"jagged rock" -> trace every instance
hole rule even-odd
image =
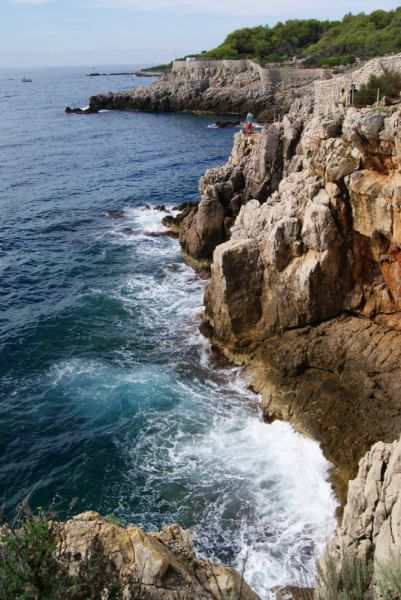
[[[180,228],[181,224],[185,217],[192,213],[197,211],[199,203],[197,202],[186,202],[178,206],[172,208],[173,211],[178,210],[182,211],[176,216],[168,215],[163,218],[161,222],[164,226],[169,228],[172,235],[178,237],[180,232]]]
[[[96,536],[101,540],[104,555],[109,557],[114,563],[124,588],[124,598],[145,597],[151,600],[183,600],[190,597],[196,600],[222,600],[213,576],[213,570],[224,597],[237,598],[241,588],[240,599],[245,600],[258,600],[259,598],[243,580],[241,587],[241,577],[235,569],[197,560],[191,536],[188,530],[182,532],[177,524],[163,528],[162,532],[148,534],[134,525],[130,525],[125,529],[112,524],[95,512],[89,511],[71,518],[61,529],[63,548],[77,557],[85,555],[89,547],[88,542]]]
[[[231,230],[231,240],[216,247],[211,271],[212,278],[205,294],[205,313],[201,331],[238,363],[249,363],[246,371],[253,388],[262,394],[262,408],[268,421],[283,418],[290,420],[302,431],[318,440],[327,458],[333,462],[343,483],[355,474],[357,462],[377,439],[390,442],[401,433],[401,404],[399,396],[401,356],[401,198],[401,183],[398,159],[401,146],[401,110],[392,109],[386,114],[349,109],[346,116],[321,117],[305,120],[301,130],[294,131],[295,115],[290,116],[275,131],[282,141],[274,169],[262,142],[252,146],[248,155],[237,147],[229,164],[233,166],[238,155],[245,174],[245,189],[238,193],[246,197],[253,184],[250,179],[251,165],[258,165],[257,173],[263,173],[262,166],[279,174],[281,160],[284,174],[276,190],[262,201],[251,199],[243,204]]]
[[[212,254],[215,247],[225,241],[226,237],[224,223],[225,219],[228,215],[228,211],[221,202],[214,198],[206,197],[201,202],[197,211],[191,211],[188,216],[184,218],[181,224],[179,238],[182,249],[189,255],[196,259],[209,259]]]
[[[396,556],[401,550],[401,440],[386,444],[381,441],[373,445],[360,462],[358,474],[354,480],[349,482],[348,496],[341,525],[337,529],[336,535],[323,552],[319,562],[320,568],[317,579],[316,598],[321,597],[321,593],[325,591],[324,575],[329,564],[333,562],[339,574],[344,563],[357,559],[364,562],[375,557],[373,565],[373,597],[381,597],[376,585],[379,565],[388,561],[392,553]]]
[[[257,198],[262,202],[278,188],[282,173],[283,126],[277,123],[262,129],[256,142],[241,132],[234,136],[234,148],[228,163],[223,167],[207,170],[199,183],[199,190],[202,196],[198,211],[193,211],[181,219],[180,234],[180,243],[184,253],[197,260],[201,259],[211,262],[214,248],[230,238],[234,219],[239,213],[241,206],[251,197]],[[257,151],[251,151],[254,146]]]

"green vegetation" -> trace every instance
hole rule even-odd
[[[387,563],[378,563],[378,572],[377,585],[381,595],[386,600],[395,600],[401,597],[401,552],[394,553],[390,548],[390,557]]]
[[[28,497],[21,500],[13,519],[8,519],[4,511],[0,512],[0,597],[4,600],[81,600],[100,599],[115,600],[123,598],[123,589],[118,577],[118,571],[112,559],[104,554],[104,549],[100,535],[94,534],[86,540],[85,552],[78,552],[68,545],[65,534],[65,521],[61,521],[54,502],[46,512],[39,508],[35,514],[30,510]]]
[[[380,89],[379,100],[385,96],[394,100],[399,100],[401,89],[401,75],[394,71],[390,71],[380,76],[371,75],[371,76],[367,84],[362,84],[359,90],[354,93],[354,106],[359,108],[374,104],[377,100],[377,90]]]
[[[350,558],[343,561],[340,571],[336,568],[336,564],[333,559],[327,559],[324,570],[318,567],[320,577],[324,584],[324,590],[319,600],[367,600],[370,596],[370,591],[369,589],[372,578],[373,570],[373,565],[371,561],[365,562],[359,559],[354,559]]]
[[[338,66],[354,62],[356,57],[367,58],[401,51],[401,6],[389,11],[377,10],[368,15],[361,13],[357,15],[346,14],[341,21],[320,21],[315,19],[303,20],[289,20],[284,23],[278,22],[274,27],[262,26],[237,30],[230,34],[221,45],[214,49],[202,54],[202,58],[213,59],[240,59],[251,58],[266,62],[284,62],[294,57],[305,59],[305,66]]]
[[[172,69],[172,62],[171,62],[167,64],[161,64],[153,67],[141,69],[143,70],[140,71],[145,72],[166,72]]]
[[[120,527],[124,526],[125,522],[124,519],[121,519],[117,517],[116,516],[114,513],[111,513],[104,516],[104,518],[111,524]]]
[[[344,57],[332,58],[325,58],[317,62],[317,67],[333,67],[350,64],[354,64],[355,62],[355,56],[342,56]]]

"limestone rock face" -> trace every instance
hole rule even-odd
[[[110,92],[91,97],[89,110],[93,112],[101,109],[143,111],[198,111],[217,114],[244,113],[251,111],[261,119],[273,119],[275,114],[285,114],[297,100],[304,115],[313,112],[313,82],[322,76],[323,70],[301,72],[290,69],[285,70],[263,69],[251,61],[205,61],[188,65],[176,62],[171,72],[161,77],[147,87],[141,86],[137,89],[114,94]]]
[[[134,525],[124,529],[110,523],[95,512],[89,511],[74,517],[66,523],[63,532],[63,546],[75,555],[84,555],[88,550],[88,542],[98,535],[103,546],[103,552],[113,560],[124,588],[124,598],[136,597],[140,594],[147,598],[157,600],[183,600],[190,597],[196,600],[220,600],[221,597],[211,570],[212,568],[224,597],[230,598],[238,598],[242,579],[235,569],[212,564],[197,560],[191,536],[188,530],[182,532],[177,524],[163,528],[162,532],[148,534]],[[258,600],[258,597],[243,580],[240,599],[245,600]]]
[[[335,537],[328,545],[322,555],[319,562],[321,568],[324,573],[328,562],[333,560],[339,572],[343,563],[348,560],[357,558],[364,561],[375,555],[373,583],[377,577],[378,564],[388,561],[391,552],[396,555],[401,549],[401,441],[396,441],[390,445],[378,441],[361,460],[357,477],[349,483],[348,495],[341,526],[337,530]],[[325,587],[322,578],[318,576],[317,583],[317,597],[319,597],[319,591]]]
[[[238,363],[247,363],[246,374],[254,389],[262,394],[262,409],[268,422],[278,418],[290,420],[301,430],[319,441],[327,458],[335,464],[343,482],[355,476],[359,458],[379,439],[391,443],[401,432],[401,404],[399,393],[401,382],[401,243],[399,222],[401,217],[399,154],[401,134],[401,109],[392,109],[385,114],[369,110],[350,109],[345,116],[305,118],[290,113],[273,133],[265,131],[243,159],[245,187],[240,193],[244,200],[230,232],[230,240],[216,247],[211,268],[212,278],[205,294],[205,313],[201,331]],[[276,190],[264,197],[247,198],[248,190],[260,190],[255,169],[267,179],[266,173],[280,173],[279,164],[271,160],[267,148],[267,134],[281,159],[282,175]]]
[[[393,315],[400,312],[401,301],[400,254],[401,182],[397,156],[400,114],[396,111],[387,115],[373,111],[349,109],[343,124],[340,117],[332,119],[317,117],[305,122],[289,114],[280,125],[264,131],[244,163],[245,199],[231,231],[231,240],[239,243],[219,246],[215,249],[211,288],[208,292],[205,316],[220,338],[232,348],[243,347],[245,337],[257,342],[283,328],[300,327],[338,315],[344,310],[352,310],[364,316]],[[253,323],[250,336],[246,326],[232,325],[231,312],[222,310],[219,299],[224,297],[228,305],[231,298],[221,290],[231,289],[236,276],[234,270],[225,268],[228,252],[238,253],[240,240],[253,240],[257,246],[260,258],[252,263],[258,270],[257,280],[261,281],[259,301],[259,320]],[[266,193],[257,198],[263,185]],[[246,201],[249,194],[256,198]]]
[[[200,179],[199,188],[202,197],[197,211],[193,211],[182,220],[180,227],[180,243],[184,253],[197,260],[205,260],[211,262],[214,249],[220,244],[230,239],[232,226],[242,206],[251,197],[259,198],[262,202],[277,189],[282,175],[283,144],[285,140],[284,130],[282,124],[273,124],[268,128],[264,128],[260,134],[251,138],[241,132],[234,135],[234,148],[228,163],[223,167],[207,170],[204,176]]]

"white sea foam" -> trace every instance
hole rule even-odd
[[[79,373],[80,389],[97,387],[96,402],[123,393],[136,400],[141,421],[140,432],[133,436],[130,429],[118,439],[118,446],[125,457],[126,471],[118,502],[119,509],[131,521],[150,530],[178,520],[184,527],[198,527],[213,559],[241,568],[243,556],[249,551],[246,578],[264,598],[269,598],[271,587],[291,583],[298,564],[314,566],[316,559],[334,528],[335,499],[326,478],[329,466],[316,443],[298,434],[288,423],[276,422],[271,425],[264,424],[258,405],[260,398],[248,390],[238,367],[215,370],[210,344],[199,333],[198,328],[205,282],[201,280],[180,260],[178,242],[169,238],[152,238],[134,235],[123,240],[119,233],[122,227],[160,232],[162,215],[156,210],[144,211],[126,208],[123,225],[119,220],[104,235],[116,234],[115,243],[131,245],[133,263],[150,265],[145,272],[138,271],[125,277],[111,295],[141,324],[145,336],[156,336],[160,356],[166,356],[167,363],[143,365],[131,362],[130,350],[120,350],[114,366],[99,364],[63,366],[55,381]],[[134,497],[137,509],[130,509]],[[102,396],[102,389],[110,391]]]

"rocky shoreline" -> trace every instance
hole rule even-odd
[[[88,114],[104,110],[144,111],[161,112],[182,112],[189,111],[214,114],[245,114],[250,110],[257,116],[260,122],[284,115],[297,97],[309,102],[313,110],[313,83],[329,73],[321,69],[310,70],[284,69],[263,69],[257,64],[250,61],[197,61],[186,63],[177,61],[173,63],[172,71],[161,76],[147,87],[141,86],[137,89],[116,93],[109,92],[90,97]]]
[[[346,560],[369,562],[377,550],[377,558],[387,563],[401,548],[398,512],[401,414],[401,104],[387,109],[337,110],[332,118],[314,117],[297,101],[282,122],[263,129],[256,140],[236,133],[232,154],[226,166],[207,171],[200,181],[201,203],[178,218],[179,241],[184,255],[210,263],[211,281],[205,292],[205,309],[200,331],[233,362],[245,366],[244,379],[262,397],[261,408],[268,424],[277,419],[292,422],[298,431],[318,441],[326,458],[335,465],[331,480],[344,513],[341,526],[320,561],[321,574],[332,560],[339,579]],[[369,582],[376,596],[379,574],[377,565]],[[317,594],[324,594],[324,575],[318,575]]]
[[[201,332],[234,363],[245,366],[244,375],[252,389],[262,395],[261,408],[268,424],[277,419],[290,421],[298,431],[318,441],[326,458],[334,464],[333,485],[344,512],[342,524],[320,563],[322,571],[332,559],[340,577],[344,559],[369,561],[376,551],[382,560],[389,559],[388,546],[400,550],[398,495],[401,487],[399,460],[401,420],[401,105],[343,111],[332,106],[331,116],[313,116],[314,102],[310,81],[295,83],[266,81],[256,68],[215,65],[172,72],[145,89],[91,97],[89,112],[102,109],[123,110],[242,112],[250,110],[269,120],[279,105],[286,114],[280,122],[263,128],[259,135],[235,134],[232,154],[227,165],[206,171],[199,183],[201,202],[183,207],[178,217],[166,216],[162,221],[179,240],[184,259],[199,272],[210,271],[211,280],[205,294]],[[321,575],[316,588],[323,589]],[[374,571],[373,588],[379,575]]]
[[[319,441],[325,455],[336,467],[345,489],[349,479],[356,475],[359,460],[377,440],[391,443],[401,433],[401,402],[399,396],[401,380],[401,315],[399,201],[401,179],[398,168],[401,134],[401,108],[392,108],[385,112],[349,109],[345,117],[339,111],[335,118],[313,117],[306,111],[302,114],[298,102],[281,123],[264,128],[256,141],[236,133],[233,152],[226,167],[208,170],[198,185],[202,196],[199,206],[188,209],[179,224],[179,239],[183,252],[195,261],[203,260],[211,263],[212,280],[205,294],[205,312],[200,331],[237,363],[247,364],[246,375],[253,388],[262,394],[262,409],[268,422],[277,418],[291,421],[301,431]]]

